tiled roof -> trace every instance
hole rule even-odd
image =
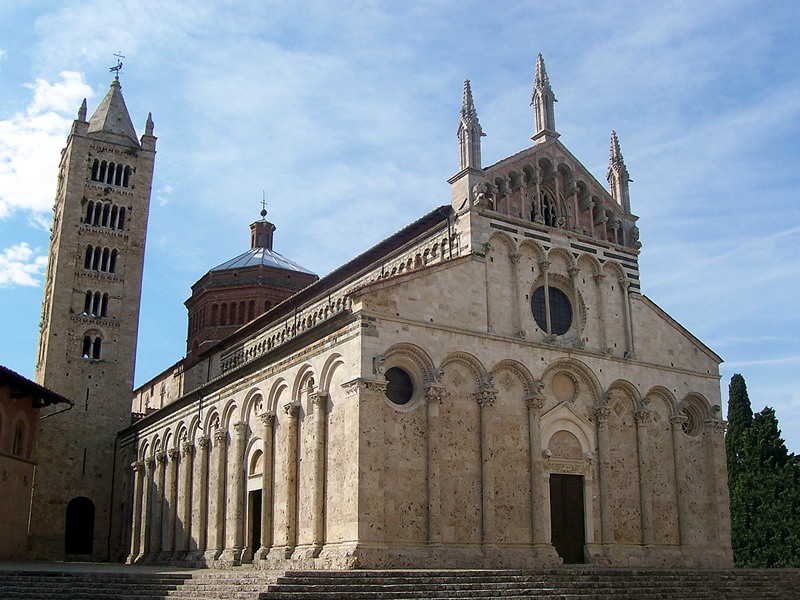
[[[290,260],[278,253],[262,247],[256,247],[211,269],[212,272],[258,266],[263,266],[304,273],[314,275],[313,272]]]

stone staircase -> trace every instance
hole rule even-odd
[[[322,600],[475,598],[561,600],[606,600],[610,599],[649,600],[800,600],[800,570],[692,570],[563,568],[547,570],[394,570],[372,571],[289,571],[282,573],[239,568],[228,571],[199,570],[193,571],[155,572],[133,567],[123,571],[103,570],[0,570],[0,600],[20,599],[33,600],[212,600],[226,599],[257,600]]]
[[[393,600],[420,598],[477,598],[561,600],[601,600],[605,599],[658,600],[800,600],[800,570],[698,570],[612,569],[570,568],[534,571],[510,570],[489,571],[481,570],[459,571],[288,571],[259,596],[259,600],[349,600],[370,599]]]

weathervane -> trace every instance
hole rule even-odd
[[[126,57],[123,55],[121,55],[121,51],[113,55],[117,58],[117,65],[110,68],[110,72],[115,72],[115,76],[118,80],[119,72],[122,70],[123,66],[121,59]]]

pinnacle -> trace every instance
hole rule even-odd
[[[625,169],[625,163],[621,151],[619,141],[615,130],[611,130],[610,151],[609,168],[615,167]]]
[[[542,54],[540,52],[537,57],[535,80],[534,87],[538,89],[545,89],[550,88],[550,84]]]
[[[470,80],[466,79],[464,83],[464,88],[462,101],[461,114],[462,118],[466,120],[477,119],[477,112],[475,108],[471,89]]]

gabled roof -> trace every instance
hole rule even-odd
[[[115,77],[108,92],[91,117],[89,121],[88,133],[105,133],[124,138],[124,140],[112,140],[118,143],[128,143],[136,147],[140,145],[122,95],[119,80]]]
[[[255,247],[211,269],[210,272],[258,266],[263,266],[315,275],[313,272],[281,255],[281,254],[263,247]]]
[[[0,365],[0,386],[9,386],[11,389],[11,394],[12,398],[30,397],[32,399],[34,408],[41,408],[50,405],[65,403],[73,407],[73,402],[66,398],[30,380],[8,368]]]

